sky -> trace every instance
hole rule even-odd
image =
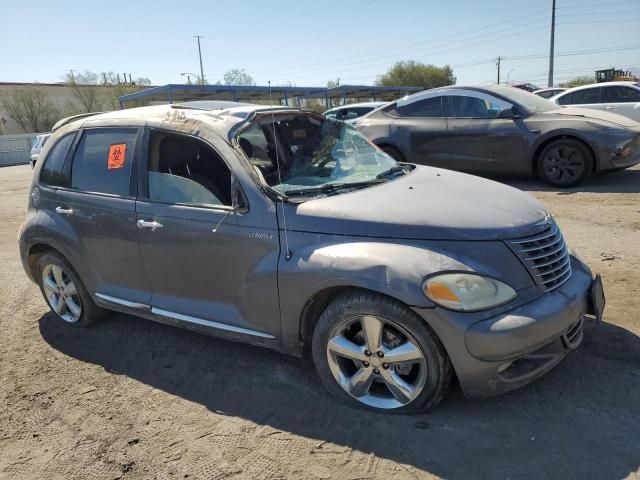
[[[412,60],[438,65],[451,64],[459,84],[497,81],[496,57],[501,56],[501,81],[527,81],[546,87],[552,0],[446,0],[316,0],[168,1],[99,1],[3,0],[0,9],[0,82],[61,82],[68,70],[112,71],[150,78],[154,85],[185,82],[182,72],[200,73],[195,35],[200,35],[205,78],[210,84],[222,79],[225,71],[237,68],[248,72],[258,85],[272,85],[325,86],[328,80],[339,80],[340,84],[372,84],[397,61]],[[614,67],[640,71],[640,0],[557,0],[555,77],[556,83],[581,75],[593,75],[594,69]]]

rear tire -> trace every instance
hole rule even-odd
[[[559,139],[550,143],[540,152],[537,162],[537,169],[540,176],[544,181],[556,187],[563,188],[568,188],[579,184],[589,177],[593,169],[594,162],[592,152],[581,142],[574,139]]]
[[[37,263],[38,284],[45,300],[57,318],[71,325],[78,327],[87,327],[96,323],[104,317],[106,310],[99,307],[94,303],[86,288],[75,271],[63,256],[55,252],[50,252],[41,256]]]
[[[435,334],[422,319],[402,303],[375,293],[354,290],[337,297],[322,314],[315,328],[312,340],[312,356],[315,368],[322,382],[329,391],[343,402],[349,405],[385,413],[402,414],[425,412],[440,403],[448,390],[452,376],[452,367],[444,348]]]

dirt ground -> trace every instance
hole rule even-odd
[[[571,246],[603,277],[608,301],[604,325],[587,322],[583,346],[541,380],[516,392],[490,399],[466,399],[455,388],[437,410],[415,417],[377,415],[342,406],[327,395],[308,364],[263,349],[231,343],[116,313],[91,330],[76,329],[52,318],[36,286],[29,282],[21,268],[15,234],[24,216],[30,167],[0,168],[0,479],[278,479],[418,479],[443,477],[451,479],[640,478],[640,167],[596,178],[582,188],[555,192],[530,179],[512,183],[541,199],[554,212]]]

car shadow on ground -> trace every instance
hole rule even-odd
[[[639,435],[640,427],[640,338],[628,330],[609,324],[595,325],[593,321],[586,321],[584,343],[547,376],[518,391],[490,399],[467,399],[455,389],[434,412],[418,416],[382,415],[343,406],[325,392],[308,363],[264,349],[226,341],[115,313],[92,329],[78,329],[62,323],[49,313],[39,320],[41,335],[52,347],[73,358],[101,366],[107,371],[127,376],[140,382],[205,406],[214,413],[239,417],[286,432],[343,446],[405,464],[451,479],[486,478],[623,478],[637,471],[640,465]]]
[[[526,191],[541,191],[556,192],[561,195],[568,195],[581,192],[604,193],[640,193],[640,169],[630,169],[596,175],[588,179],[583,183],[575,187],[565,189],[553,187],[545,183],[537,177],[507,178],[505,177],[486,177],[501,182]]]

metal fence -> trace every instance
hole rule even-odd
[[[31,134],[7,135],[0,135],[0,166],[16,165],[29,163],[30,159],[30,151],[34,140],[38,134],[36,132]]]

